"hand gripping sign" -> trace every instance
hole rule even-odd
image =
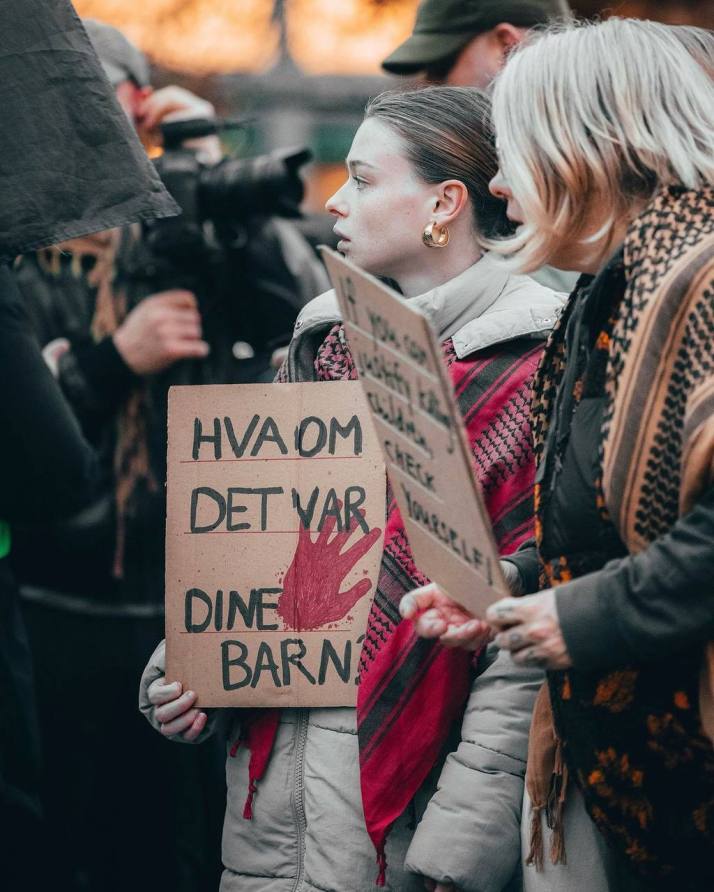
[[[438,342],[426,316],[410,306],[405,299],[328,248],[321,251],[340,303],[347,338],[372,415],[388,473],[418,568],[476,616],[482,617],[488,605],[509,592],[501,571],[491,524],[474,470],[469,445]]]
[[[362,390],[357,382],[174,387],[169,396],[166,571],[167,678],[181,680],[185,689],[196,690],[201,706],[355,706],[359,654],[380,565],[385,516],[385,473],[379,446]]]

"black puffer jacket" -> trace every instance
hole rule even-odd
[[[51,518],[78,509],[91,494],[99,467],[94,453],[82,437],[77,423],[63,399],[35,343],[18,291],[8,268],[0,265],[0,380],[4,383],[0,412],[0,519],[11,526],[14,522],[40,516]],[[36,830],[33,823],[39,816],[39,751],[30,656],[20,611],[18,593],[7,556],[0,558],[0,777],[0,821],[8,850],[14,849],[14,839],[22,846]],[[45,559],[41,547],[35,554],[36,563]]]

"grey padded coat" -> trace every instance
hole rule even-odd
[[[224,872],[220,892],[374,892],[377,869],[374,850],[365,828],[360,795],[356,710],[345,708],[284,710],[269,765],[256,793],[252,820],[243,819],[243,807],[248,788],[248,751],[244,747],[226,761],[228,800],[223,835]],[[422,787],[413,806],[396,824],[387,838],[387,889],[396,892],[424,892],[422,876],[453,883],[464,892],[515,892],[519,889],[520,833],[523,780],[532,705],[544,675],[538,670],[517,668],[508,655],[489,646],[469,698],[457,749],[447,756],[437,783],[433,777]],[[215,732],[225,735],[227,751],[240,734],[240,710],[213,710],[199,742]],[[164,642],[160,643],[147,666],[141,681],[140,708],[155,728],[159,729],[146,693],[150,683],[164,674]]]
[[[255,798],[252,821],[243,819],[243,808],[248,789],[248,752],[243,748],[227,760],[228,801],[223,836],[224,873],[220,892],[374,892],[377,873],[376,854],[365,828],[360,791],[356,710],[343,708],[284,709],[271,758]],[[481,658],[462,724],[460,742],[435,770],[387,837],[387,889],[393,892],[423,892],[423,876],[454,885],[462,892],[516,892],[520,887],[520,828],[527,743],[533,701],[543,678],[541,670],[517,668],[510,658],[489,647]],[[479,276],[480,291],[491,290],[489,307],[452,336],[460,356],[517,337],[545,338],[564,303],[564,298],[523,276],[510,276],[484,263]],[[315,351],[338,317],[333,294],[327,293],[306,306],[298,319],[287,363],[290,380],[311,380]],[[225,735],[227,751],[240,734],[240,710],[214,710],[199,741],[216,732]],[[146,689],[165,672],[163,642],[153,655],[141,680],[140,709],[158,730]]]

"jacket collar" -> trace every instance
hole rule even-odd
[[[524,337],[545,339],[554,326],[568,299],[568,295],[562,292],[556,292],[535,282],[531,277],[524,275],[507,275],[505,284],[495,300],[478,316],[465,323],[452,337],[457,358],[461,359],[476,351],[485,349],[496,344]]]
[[[408,299],[409,305],[418,309],[427,317],[441,342],[453,336],[467,324],[487,311],[498,299],[506,285],[509,275],[498,266],[492,255],[486,254],[456,277],[418,296]]]
[[[546,337],[566,303],[568,296],[540,285],[528,276],[508,274],[491,254],[487,254],[457,277],[442,285],[411,300],[430,320],[441,341],[452,338],[457,357],[461,359],[478,350],[519,337]],[[331,290],[319,296],[304,307],[295,323],[295,336],[302,334],[305,330],[338,322],[341,316],[335,292]]]

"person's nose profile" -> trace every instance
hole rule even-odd
[[[339,189],[326,201],[325,206],[326,211],[331,214],[342,217],[347,215],[347,208],[345,202],[340,198],[344,186]]]
[[[489,190],[492,195],[497,198],[508,201],[512,196],[511,191],[504,179],[500,167],[489,183]]]

